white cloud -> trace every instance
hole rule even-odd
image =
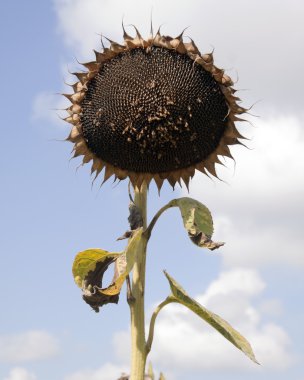
[[[301,251],[304,243],[300,220],[304,212],[304,205],[302,199],[304,191],[304,133],[300,121],[294,117],[284,117],[256,122],[257,129],[246,129],[255,136],[249,144],[252,148],[250,152],[242,147],[235,148],[233,152],[236,160],[235,176],[232,176],[233,170],[233,162],[227,162],[229,168],[218,168],[219,176],[229,184],[213,182],[199,174],[195,176],[190,187],[190,195],[206,204],[211,210],[215,218],[215,240],[226,241],[226,245],[221,250],[225,265],[270,265],[277,264],[290,265],[296,267],[304,267],[304,256]]]
[[[10,371],[8,376],[3,379],[5,380],[36,380],[37,378],[34,374],[28,371],[27,369],[19,367],[15,367],[17,368],[14,368]]]
[[[267,225],[263,225],[263,212],[259,216],[262,224],[259,224],[258,217],[255,220],[249,208],[249,216],[243,219],[244,226],[237,220],[238,216],[232,213],[230,220],[228,217],[223,218],[219,217],[215,222],[217,231],[216,233],[222,241],[226,241],[226,245],[221,251],[224,265],[231,267],[238,265],[246,266],[250,267],[255,266],[259,267],[266,266],[287,266],[299,269],[304,267],[304,258],[302,252],[304,240],[301,235],[300,226],[296,225],[297,221],[288,220],[276,220],[273,214],[273,226],[270,220]],[[253,220],[248,220],[251,216]]]
[[[0,336],[0,362],[11,362],[15,363],[45,359],[54,356],[59,352],[59,348],[57,340],[52,335],[45,331],[37,330],[32,330],[23,333],[11,335],[6,335]]]
[[[205,294],[205,300],[201,302],[203,302],[215,296],[220,295],[235,294],[233,293],[242,294],[246,296],[253,296],[259,294],[265,288],[265,284],[259,276],[257,272],[248,270],[240,269],[235,269],[234,271],[228,272],[224,272],[220,273],[219,278],[213,282],[208,288]],[[239,285],[242,284],[242,286]]]
[[[124,371],[124,369],[122,366],[116,365],[110,363],[106,363],[101,367],[95,370],[81,370],[69,375],[64,378],[64,380],[111,380],[118,379]]]
[[[293,363],[293,357],[290,348],[290,340],[285,330],[274,323],[263,322],[263,316],[259,308],[255,306],[254,298],[261,298],[265,284],[256,271],[242,268],[238,268],[233,270],[222,272],[216,280],[212,282],[205,292],[195,298],[203,305],[220,315],[230,323],[248,339],[252,346],[257,358],[262,363],[262,368],[254,364],[216,331],[199,318],[182,306],[173,304],[165,307],[159,315],[156,323],[154,341],[150,359],[156,367],[165,372],[169,370],[183,379],[186,372],[193,371],[210,370],[217,372],[232,370],[254,371],[279,370],[288,368]],[[129,344],[129,335],[124,331],[116,334],[114,342],[117,347],[117,351],[121,358],[126,357]],[[174,369],[171,363],[174,356]]]
[[[259,306],[259,308],[260,312],[264,315],[268,315],[274,317],[276,317],[282,315],[283,309],[281,302],[277,299],[274,299],[270,300],[266,300],[262,302]]]

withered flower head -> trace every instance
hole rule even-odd
[[[182,179],[187,186],[196,169],[206,174],[217,176],[214,163],[221,163],[218,156],[232,157],[228,145],[239,144],[242,137],[235,127],[235,121],[240,120],[237,115],[247,111],[239,106],[231,78],[214,65],[212,53],[202,55],[193,41],[184,42],[182,34],[175,38],[161,35],[159,31],[145,41],[135,27],[136,35],[133,39],[124,31],[124,45],[109,40],[110,48],[103,48],[103,52],[96,52],[96,61],[83,64],[88,71],[84,73],[74,73],[79,80],[73,85],[74,93],[64,95],[73,103],[67,110],[69,115],[65,120],[73,124],[68,140],[74,143],[74,157],[83,155],[83,164],[92,161],[92,172],[97,175],[104,169],[104,182],[113,175],[120,180],[129,177],[133,186],[140,187],[144,180],[148,185],[153,178],[160,190],[165,179],[173,186]]]

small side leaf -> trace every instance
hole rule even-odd
[[[218,314],[213,313],[201,305],[189,296],[183,288],[165,271],[165,274],[169,282],[172,293],[177,302],[185,306],[208,323],[224,336],[228,340],[239,349],[246,355],[255,363],[259,364],[256,359],[250,344],[246,339],[227,322],[217,315]]]
[[[213,223],[212,216],[208,208],[198,201],[188,197],[182,197],[184,198],[175,199],[170,202],[171,206],[175,206],[179,207],[183,220],[184,226],[188,232],[188,234],[193,243],[200,247],[204,247],[213,250],[218,248],[225,244],[221,242],[217,243],[212,241],[211,239],[213,232]]]

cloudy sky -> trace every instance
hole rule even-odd
[[[204,378],[233,380],[304,380],[304,315],[303,298],[304,286],[303,217],[304,167],[303,82],[304,6],[301,0],[278,1],[220,0],[213,2],[201,1],[70,0],[20,1],[0,2],[2,144],[1,177],[1,239],[0,380],[115,380],[123,371],[128,372],[130,352],[128,308],[123,290],[118,305],[109,305],[97,315],[83,302],[71,276],[71,266],[75,253],[89,247],[100,247],[112,251],[122,250],[125,243],[115,241],[127,228],[128,204],[127,183],[91,187],[88,166],[77,170],[78,160],[69,162],[71,146],[60,141],[66,137],[69,127],[59,119],[57,110],[67,104],[57,93],[69,91],[64,82],[72,83],[70,72],[80,67],[76,61],[90,61],[93,57],[92,49],[100,49],[100,33],[121,43],[122,38],[121,22],[137,25],[144,36],[148,36],[151,10],[155,29],[160,25],[164,34],[177,35],[187,26],[186,36],[191,36],[203,52],[214,50],[216,64],[224,68],[237,82],[236,86],[245,106],[254,105],[249,121],[238,127],[249,138],[248,149],[237,147],[232,151],[236,161],[226,160],[227,168],[219,168],[219,175],[224,181],[212,181],[200,174],[196,175],[190,186],[190,195],[207,205],[213,213],[215,228],[214,239],[227,242],[223,248],[211,253],[193,246],[184,232],[178,211],[172,209],[163,215],[155,229],[149,248],[147,283],[147,317],[153,312],[153,308],[168,295],[169,289],[162,272],[164,268],[198,301],[223,317],[246,336],[251,343],[261,366],[255,365],[202,321],[178,305],[167,306],[159,316],[151,359],[157,372],[163,371],[168,380],[198,380]],[[184,189],[171,190],[167,184],[159,197],[153,185],[149,193],[149,217],[170,199],[188,194]]]

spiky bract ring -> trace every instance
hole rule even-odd
[[[96,60],[82,65],[89,71],[75,74],[78,80],[73,86],[74,94],[63,94],[73,103],[67,110],[69,115],[65,120],[73,125],[68,140],[74,143],[74,157],[83,155],[83,163],[93,161],[92,170],[96,178],[104,168],[104,182],[113,175],[120,180],[129,177],[133,186],[139,188],[144,180],[148,185],[153,178],[160,190],[165,179],[173,186],[183,180],[187,187],[196,170],[218,177],[214,165],[221,162],[218,156],[232,157],[228,145],[241,144],[240,139],[244,138],[235,127],[235,121],[243,121],[237,116],[248,111],[239,106],[231,78],[213,64],[213,53],[202,55],[192,40],[188,43],[184,42],[182,34],[175,38],[161,35],[159,31],[145,41],[135,27],[136,35],[133,39],[124,31],[124,46],[110,40],[110,46],[101,52],[95,52]]]

